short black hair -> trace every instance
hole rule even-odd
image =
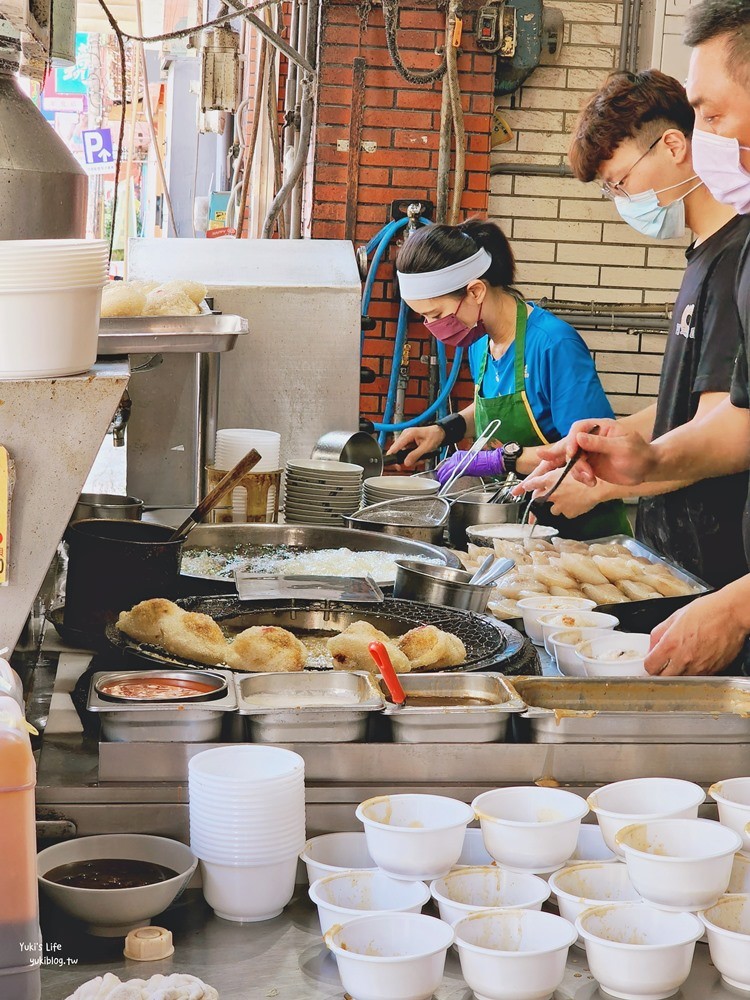
[[[396,266],[403,273],[422,273],[445,268],[473,256],[481,248],[486,249],[492,258],[492,263],[480,279],[491,286],[511,288],[515,278],[515,259],[508,239],[496,223],[477,219],[470,219],[459,226],[437,225],[426,226],[409,236],[399,251]],[[460,296],[467,291],[463,288],[451,293]]]
[[[727,36],[727,69],[736,80],[746,85],[750,82],[750,4],[745,0],[703,0],[703,2],[690,8],[686,16],[686,28],[684,34],[684,42],[692,48],[721,36]]]

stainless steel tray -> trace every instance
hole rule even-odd
[[[522,717],[529,720],[532,743],[590,742],[595,743],[750,743],[750,679],[713,677],[648,679],[515,678],[508,684],[527,706]]]
[[[269,673],[234,676],[239,714],[246,716],[250,735],[254,741],[266,743],[316,742],[353,742],[365,739],[368,714],[383,710],[384,700],[371,675],[363,672],[348,672],[337,671],[328,673]],[[263,706],[253,702],[254,698],[283,694],[292,699],[292,707]],[[323,706],[293,705],[294,697],[304,698],[311,695],[329,699],[331,704]]]
[[[123,672],[97,672],[92,675],[86,709],[100,715],[103,739],[113,742],[215,742],[219,740],[226,713],[235,713],[237,709],[236,693],[230,672],[211,668],[211,672],[223,677],[229,682],[223,697],[201,702],[190,701],[167,701],[146,703],[116,702],[100,697],[96,685],[110,678],[121,677]],[[152,672],[143,671],[144,676],[152,676]]]
[[[267,524],[198,525],[190,534],[186,549],[208,549],[230,552],[238,547],[283,546],[301,550],[314,550],[334,548],[348,548],[353,551],[375,551],[388,553],[407,558],[424,556],[438,560],[441,564],[454,568],[462,568],[458,558],[446,549],[422,542],[365,531],[335,527]],[[209,580],[234,587],[233,581],[215,576],[183,573],[183,579]]]
[[[239,315],[209,314],[187,317],[170,317],[166,316],[148,317],[104,318],[100,321],[97,356],[109,356],[130,354],[227,352],[233,349],[239,336],[248,332],[248,321]]]
[[[676,577],[696,588],[696,593],[706,593],[713,589],[709,584],[666,558],[647,545],[630,536],[619,534],[590,540],[589,544],[600,544],[617,543],[629,549],[634,555],[646,558],[651,562],[661,564],[669,568]],[[628,602],[632,604],[641,604],[647,602]]]
[[[387,701],[383,713],[389,717],[393,743],[479,743],[503,741],[507,737],[511,713],[523,712],[525,706],[502,674],[488,672],[480,674],[437,673],[429,675],[401,675],[399,679],[407,696],[407,703],[401,709]],[[418,693],[429,696],[484,698],[489,703],[481,706],[419,706],[409,703],[409,696]],[[386,693],[381,680],[381,690]]]

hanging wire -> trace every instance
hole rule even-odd
[[[145,43],[168,41],[188,37],[207,28],[219,26],[246,14],[256,12],[282,2],[282,0],[261,0],[256,4],[243,7],[208,21],[186,28],[175,31],[152,36],[137,35],[129,33],[120,28],[116,19],[110,10],[105,0],[97,0],[115,33],[127,40]]]
[[[409,83],[416,85],[424,85],[436,82],[446,73],[447,63],[446,55],[444,52],[442,61],[438,68],[432,71],[421,72],[409,69],[403,64],[398,45],[397,36],[399,13],[399,0],[382,0],[386,39],[389,53],[394,66],[399,74]]]

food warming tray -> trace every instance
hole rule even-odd
[[[216,698],[199,701],[193,699],[145,702],[115,701],[99,694],[98,686],[112,680],[134,679],[140,677],[153,679],[154,671],[112,672],[97,672],[92,675],[88,696],[87,710],[100,715],[103,740],[111,742],[214,742],[220,738],[226,713],[234,713],[237,709],[237,700],[231,672],[212,668],[210,672],[218,675],[228,682],[223,694]]]
[[[713,677],[642,679],[609,679],[524,677],[508,682],[527,707],[521,718],[529,720],[531,741],[537,743],[750,743],[750,679]]]
[[[246,318],[235,315],[209,313],[187,317],[157,316],[102,318],[100,322],[97,352],[98,356],[116,356],[128,354],[161,353],[223,353],[233,349],[239,335],[248,333],[248,324]]]
[[[239,714],[246,716],[250,735],[254,741],[266,743],[316,742],[328,743],[361,741],[366,735],[368,716],[383,709],[384,700],[372,676],[363,672],[330,671],[326,672],[269,673],[234,676]],[[271,698],[282,694],[291,698],[299,697],[301,703],[292,707],[276,707],[254,703],[253,699]],[[302,702],[310,695],[330,703],[325,705],[305,706]]]
[[[512,659],[522,648],[524,640],[519,633],[486,616],[387,597],[381,604],[306,601],[244,602],[230,596],[184,598],[175,602],[187,611],[203,613],[215,619],[229,637],[251,626],[274,625],[290,630],[304,641],[320,643],[356,621],[367,621],[389,636],[397,636],[421,625],[432,624],[459,637],[466,647],[467,659],[456,671],[498,669],[503,662]],[[111,624],[105,631],[110,643],[129,657],[154,665],[203,666],[166,653],[157,647],[130,639]],[[329,670],[333,667],[329,657],[311,656],[307,669]]]
[[[406,704],[400,708],[387,701],[384,714],[389,717],[393,741],[397,743],[470,743],[498,742],[506,739],[511,714],[525,710],[524,704],[501,674],[488,672],[480,674],[437,673],[423,676],[416,674],[400,675],[399,679],[407,697]],[[424,696],[477,698],[486,701],[486,706],[419,706],[409,702],[409,696],[418,693]],[[381,690],[385,691],[381,680]]]

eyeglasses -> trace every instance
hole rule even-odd
[[[624,189],[623,185],[634,169],[656,146],[660,141],[663,136],[658,136],[649,147],[631,166],[625,175],[617,182],[612,183],[604,182],[601,187],[601,192],[604,197],[612,200],[616,197],[623,197],[630,201],[632,196]]]

